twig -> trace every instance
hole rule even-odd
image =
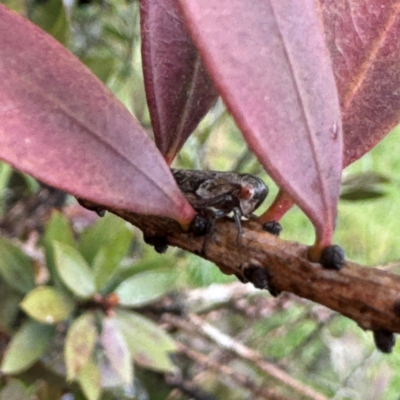
[[[163,319],[168,322],[182,329],[187,330],[187,323],[189,322],[195,326],[197,330],[216,343],[220,347],[230,351],[242,358],[249,361],[262,371],[290,388],[300,394],[314,400],[327,400],[327,398],[313,389],[304,385],[271,363],[267,362],[259,353],[236,341],[231,337],[225,334],[199,317],[191,313],[187,318],[188,320],[183,320],[170,315],[164,315]]]
[[[167,384],[190,396],[193,400],[218,400],[215,397],[207,393],[195,386],[191,383],[181,377],[176,376],[172,375],[166,375],[165,379]]]
[[[272,389],[261,387],[250,378],[236,372],[231,368],[226,365],[216,362],[209,357],[190,348],[181,343],[178,343],[178,351],[182,352],[199,364],[218,373],[223,375],[223,377],[229,379],[236,384],[249,390],[253,393],[254,397],[253,398],[259,397],[264,398],[267,400],[285,400],[286,398],[279,395]]]
[[[114,213],[140,228],[148,236],[164,236],[168,244],[179,247],[198,255],[215,263],[223,273],[242,275],[243,270],[250,264],[257,265],[266,271],[270,277],[269,284],[277,291],[287,291],[326,306],[356,321],[363,329],[382,330],[400,333],[400,276],[379,269],[364,267],[348,261],[340,271],[323,269],[320,264],[310,262],[307,258],[307,246],[294,242],[285,241],[265,232],[257,221],[243,221],[243,233],[239,245],[237,241],[237,231],[231,218],[223,218],[215,222],[212,232],[205,237],[196,237],[182,230],[177,222],[166,218],[135,214],[124,210],[109,209]],[[99,206],[88,202],[89,206]]]

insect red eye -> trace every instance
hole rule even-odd
[[[239,196],[242,199],[250,199],[252,198],[254,194],[254,189],[251,187],[242,185],[241,188]]]

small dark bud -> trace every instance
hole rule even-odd
[[[143,238],[146,244],[153,246],[156,252],[162,254],[166,252],[168,248],[166,237],[162,236],[154,235],[156,236],[144,236]]]
[[[282,292],[275,287],[269,283],[268,288],[269,293],[274,297],[278,297],[281,293]]]
[[[377,348],[379,350],[384,353],[391,353],[395,344],[395,335],[391,332],[388,330],[384,329],[374,330],[373,333],[374,341]]]
[[[249,282],[247,278],[242,275],[238,273],[239,274],[235,274],[235,275],[239,281],[243,283],[244,284],[248,283]]]
[[[283,228],[282,227],[280,223],[276,221],[268,221],[262,225],[262,229],[276,236],[279,236]]]
[[[94,212],[100,217],[104,217],[106,210],[105,210],[99,206],[94,205],[87,201],[78,197],[76,197],[76,199],[81,206],[89,210]]]
[[[99,217],[104,217],[106,212],[106,210],[102,209],[97,209],[95,210],[94,210]]]
[[[196,236],[203,236],[209,233],[212,227],[212,224],[211,219],[201,214],[197,214],[191,223],[191,227],[190,228],[192,233]]]
[[[341,270],[345,263],[345,252],[340,246],[336,245],[330,245],[323,249],[321,257],[320,262],[325,269],[330,269]]]
[[[396,301],[394,305],[394,311],[397,317],[400,317],[400,301]]]
[[[266,289],[268,286],[268,280],[270,277],[268,272],[263,268],[259,266],[256,266],[252,265],[245,268],[244,267],[243,273],[244,277],[250,282],[257,288],[262,289]]]

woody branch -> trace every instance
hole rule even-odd
[[[184,232],[176,222],[169,219],[132,213],[122,210],[110,209],[108,210],[121,217],[141,229],[146,236],[164,236],[168,244],[189,251],[215,263],[223,273],[241,275],[244,268],[250,265],[256,265],[266,270],[270,276],[269,284],[276,290],[289,292],[326,306],[354,320],[362,328],[376,331],[383,329],[400,334],[400,277],[391,273],[374,268],[370,268],[347,261],[343,269],[339,271],[323,269],[320,264],[310,262],[307,258],[307,246],[301,244],[280,239],[262,230],[261,225],[255,221],[243,221],[243,233],[240,244],[237,240],[237,231],[234,223],[229,217],[216,221],[211,233],[203,237],[195,237],[190,233]]]

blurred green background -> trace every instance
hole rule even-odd
[[[260,363],[225,349],[209,336],[199,333],[187,315],[196,314],[238,343],[243,343],[303,385],[312,387],[328,398],[341,399],[398,399],[400,387],[400,349],[397,345],[391,355],[382,355],[374,347],[371,333],[362,331],[351,321],[319,305],[285,294],[276,299],[224,275],[211,263],[172,247],[161,256],[143,243],[141,232],[111,215],[98,219],[78,214],[75,200],[68,198],[62,213],[54,213],[44,226],[13,235],[7,231],[0,243],[3,258],[0,269],[3,303],[0,307],[0,341],[3,354],[0,399],[151,399],[222,399],[307,398],[284,381],[274,378],[260,367]],[[122,0],[67,2],[56,0],[10,0],[3,3],[36,23],[66,46],[104,82],[151,133],[151,126],[144,93],[140,53],[139,2]],[[335,242],[345,248],[349,259],[370,266],[385,268],[395,273],[399,270],[400,249],[398,245],[400,198],[399,129],[395,129],[383,142],[344,171]],[[248,150],[238,129],[219,100],[185,145],[175,162],[174,167],[202,169],[231,170],[256,174],[268,184],[271,194],[258,212],[263,212],[273,200],[278,189]],[[41,188],[32,178],[20,175],[3,163],[0,168],[1,214],[4,220],[14,206],[35,196]],[[69,357],[64,347],[71,328],[79,318],[87,318],[87,327],[96,326],[97,338],[94,345],[88,339],[81,345],[91,351],[86,361],[98,374],[97,380],[69,372],[69,381],[65,373],[76,364],[77,352]],[[115,342],[122,331],[127,352],[135,363],[135,370],[108,362],[116,350],[108,348],[102,338],[110,317],[98,304],[90,308],[96,292],[103,296],[102,301],[112,301],[112,293],[118,293],[120,325],[114,329]],[[282,220],[282,238],[310,244],[315,240],[313,227],[301,211],[295,207]],[[189,349],[169,358],[167,353],[176,348],[176,343]],[[189,350],[206,356],[215,366],[208,366]],[[165,316],[181,319],[187,326],[186,330]],[[42,309],[42,302],[57,304],[59,309]],[[50,289],[45,295],[36,291],[45,284]],[[218,371],[218,366],[227,366],[232,373]],[[50,313],[57,319],[48,322],[44,317]],[[49,339],[46,346],[39,340],[42,335]],[[60,272],[67,261],[69,274]],[[130,382],[121,378],[127,375],[136,377]],[[238,376],[253,384],[245,385]],[[38,236],[32,244],[32,231]],[[28,343],[28,351],[21,343]]]

